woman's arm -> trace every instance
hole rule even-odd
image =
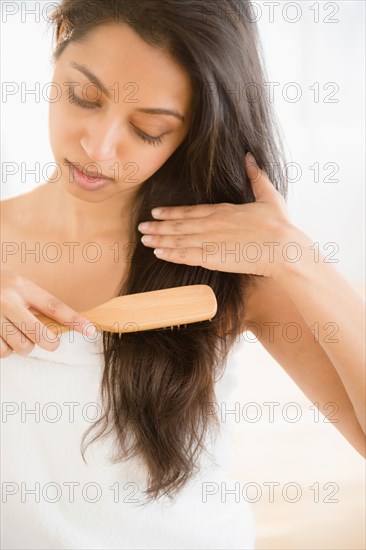
[[[267,289],[266,293],[256,292],[255,305],[244,304],[252,311],[243,321],[244,325],[248,319],[260,322],[276,321],[276,316],[281,316],[282,322],[293,321],[290,316],[296,310],[302,325],[302,331],[309,341],[313,330],[319,339],[314,348],[303,340],[294,358],[294,344],[278,338],[271,347],[272,352],[285,358],[280,362],[300,380],[300,386],[309,389],[312,396],[316,398],[321,384],[321,398],[337,397],[345,412],[339,412],[347,417],[344,421],[357,439],[358,450],[365,442],[365,374],[363,341],[365,332],[364,323],[364,301],[321,254],[316,258],[317,250],[310,238],[292,224],[288,216],[285,200],[274,187],[265,171],[260,169],[249,153],[245,157],[248,174],[256,200],[254,203],[234,204],[227,203],[165,207],[151,211],[156,221],[140,224],[138,230],[152,238],[144,244],[153,248],[156,255],[164,261],[192,265],[199,265],[207,269],[237,273],[259,275],[266,283],[260,282],[259,287]],[[294,263],[285,260],[286,245],[295,243],[299,260]],[[249,256],[248,247],[254,247],[257,257]],[[337,386],[340,392],[335,395],[333,390]],[[316,356],[317,369],[312,368]],[[277,303],[273,303],[273,296],[277,295]],[[288,254],[294,250],[288,247]]]
[[[295,242],[301,251],[301,256],[298,261],[293,263],[284,260],[279,266],[273,277],[280,284],[290,297],[308,326],[313,331],[318,331],[318,341],[331,361],[341,380],[353,405],[356,416],[365,434],[366,431],[366,419],[365,390],[366,386],[365,371],[365,306],[362,298],[340,274],[331,263],[327,263],[321,251],[317,259],[312,240],[295,226],[291,242]],[[285,236],[290,243],[289,233]]]
[[[256,279],[256,286],[247,293],[245,300],[245,319],[241,331],[248,331],[253,333],[255,337],[292,379],[307,397],[319,410],[326,417],[323,421],[332,424],[362,456],[366,457],[366,438],[355,412],[353,404],[337,371],[320,343],[314,323],[311,330],[287,292],[273,277],[261,277]],[[337,339],[337,333],[331,325],[326,334],[325,339]]]

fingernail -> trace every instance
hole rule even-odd
[[[144,235],[141,239],[141,240],[143,244],[151,242],[153,237],[149,235]]]
[[[0,343],[0,347],[1,351],[5,352],[6,350],[7,352],[8,347],[6,343],[5,345],[5,343],[1,341]]]
[[[95,326],[88,324],[83,327],[86,328],[86,335],[89,337],[93,336],[95,334],[96,330]]]
[[[257,164],[255,158],[251,152],[248,152],[246,155],[246,159],[250,162],[255,163],[253,164]]]

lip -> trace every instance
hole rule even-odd
[[[73,176],[72,182],[77,184],[80,187],[87,190],[95,190],[105,186],[114,182],[114,180],[102,174],[94,173],[81,170],[69,161],[67,161],[70,167],[71,172]]]

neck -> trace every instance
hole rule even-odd
[[[84,242],[98,240],[120,239],[126,236],[130,230],[129,223],[132,201],[137,189],[123,191],[104,199],[96,200],[98,192],[94,192],[93,201],[88,201],[72,195],[65,189],[60,181],[55,183],[50,180],[41,187],[42,201],[45,216],[47,220],[47,226],[58,234],[62,234],[63,238],[71,239]]]

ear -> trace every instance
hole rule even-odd
[[[73,30],[71,27],[69,20],[62,14],[61,13],[60,19],[58,24],[57,37],[57,46],[58,46],[63,42],[67,40],[71,37]]]

